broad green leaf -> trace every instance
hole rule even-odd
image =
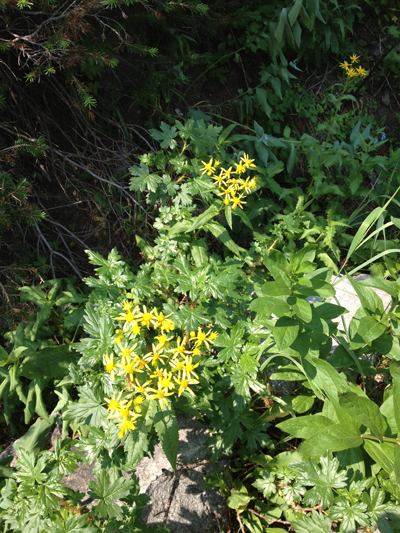
[[[214,205],[211,205],[209,208],[196,218],[192,221],[192,225],[184,232],[188,233],[196,230],[203,227],[204,225],[212,219],[219,213],[219,209]]]
[[[165,454],[175,473],[176,468],[176,464],[179,438],[178,433],[178,425],[174,411],[164,407],[163,410],[159,409],[154,418],[154,426]]]
[[[361,396],[350,391],[339,394],[339,400],[340,404],[352,418],[353,418],[370,429],[371,433],[376,437],[381,440],[387,428],[387,424],[379,409],[378,405],[365,396]]]
[[[363,307],[371,311],[375,314],[383,314],[384,310],[383,303],[380,297],[371,289],[361,284],[350,276],[348,276],[349,281],[355,290],[360,300]]]
[[[135,425],[136,427],[134,431],[129,432],[126,440],[124,446],[127,453],[127,459],[130,465],[134,465],[138,464],[148,450],[148,433],[151,426],[152,426],[154,417],[157,411],[157,406],[155,402],[150,400],[144,400],[141,405],[141,416],[136,420]]]
[[[303,0],[295,0],[294,4],[291,8],[288,17],[291,26],[293,26],[297,19],[299,15],[302,6]]]
[[[198,239],[200,240],[193,241],[190,246],[191,246],[191,251],[193,259],[197,267],[201,267],[208,263],[209,258],[208,249],[205,239]]]
[[[240,247],[233,241],[228,232],[225,228],[219,224],[215,222],[209,222],[205,225],[204,229],[208,230],[216,237],[221,240],[224,245],[235,254],[239,256],[245,250]]]
[[[227,505],[231,508],[236,510],[239,511],[243,510],[251,500],[251,497],[247,494],[244,493],[237,490],[232,490],[230,495],[227,500]]]
[[[317,432],[335,424],[331,419],[319,414],[315,415],[311,415],[293,418],[287,420],[276,425],[278,428],[296,438],[303,439],[307,439],[313,437]]]
[[[279,281],[280,282],[271,281],[273,282],[266,282],[261,288],[260,293],[259,291],[260,296],[267,296],[271,297],[282,296],[290,296],[291,292],[290,288],[286,286],[286,285]]]
[[[329,426],[304,442],[301,447],[300,450],[303,455],[312,457],[321,455],[326,453],[326,451],[334,452],[360,446],[364,443],[360,432],[355,426],[339,424]]]
[[[277,298],[271,297],[261,297],[256,299],[250,304],[249,308],[251,311],[255,311],[260,314],[269,316],[269,315],[273,314],[279,317],[291,315],[291,310],[289,305],[284,301]]]
[[[21,375],[28,379],[58,379],[63,377],[68,374],[68,369],[70,364],[76,363],[79,358],[79,354],[74,349],[74,345],[63,344],[63,345],[45,348],[33,353],[30,357],[25,360],[21,366]]]
[[[279,349],[282,350],[292,345],[298,335],[299,331],[299,323],[295,320],[289,317],[283,316],[276,323],[273,332],[274,338]]]
[[[301,414],[307,412],[314,405],[315,397],[313,396],[299,395],[294,397],[291,406],[296,412]]]
[[[392,335],[383,335],[371,342],[371,346],[372,350],[376,351],[390,359],[393,359],[400,362],[400,343],[399,338]]]
[[[351,256],[356,249],[360,246],[365,236],[368,232],[371,227],[379,218],[383,214],[385,210],[383,207],[377,207],[368,215],[361,225],[353,239],[348,251],[346,258],[347,262]]]
[[[393,473],[394,467],[394,444],[376,442],[368,439],[364,439],[364,448],[365,450],[379,466],[380,466],[389,474]]]
[[[310,304],[307,300],[299,298],[296,298],[296,302],[293,306],[293,309],[296,315],[302,320],[307,323],[311,322],[312,318],[312,309]]]
[[[305,262],[313,263],[316,252],[316,246],[306,246],[301,249],[292,255],[290,259],[290,271],[297,272],[301,265]]]
[[[272,275],[275,281],[280,281],[288,287],[292,287],[292,282],[289,278],[289,265],[285,257],[279,252],[273,251],[267,252],[264,256],[264,264]]]
[[[225,216],[228,224],[231,230],[233,229],[232,224],[232,208],[230,204],[228,204],[225,208]]]
[[[393,471],[395,480],[398,485],[400,485],[400,446],[398,445],[394,445],[394,466]]]

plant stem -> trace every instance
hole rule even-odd
[[[382,437],[382,441],[385,442],[388,442],[400,445],[400,439],[396,439],[384,437]],[[361,438],[372,440],[379,442],[381,442],[381,440],[378,438],[371,435],[363,434],[362,433]]]
[[[278,519],[275,519],[267,517],[251,509],[247,509],[247,511],[252,512],[250,513],[254,514],[259,517],[269,521],[272,522],[276,522],[287,525],[290,525],[290,522]]]

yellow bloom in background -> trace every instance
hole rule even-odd
[[[164,332],[164,331],[168,333],[171,331],[173,331],[175,327],[174,322],[171,320],[166,320],[162,323],[161,327],[161,331]]]
[[[353,68],[351,68],[347,70],[347,75],[350,77],[356,77],[358,75],[356,70]]]
[[[215,168],[213,165],[213,159],[212,157],[208,163],[206,163],[203,161],[201,162],[205,165],[204,166],[201,170],[203,176],[206,172],[209,176],[215,172]],[[219,162],[218,163],[219,165]]]
[[[148,387],[151,383],[151,381],[146,381],[145,383],[141,384],[136,377],[133,384],[134,389],[137,393],[145,395]]]
[[[244,164],[240,163],[238,163],[237,165],[236,163],[236,168],[235,173],[240,175],[241,174],[245,172],[246,172],[246,166]]]
[[[120,418],[125,419],[130,418],[128,417],[134,415],[134,413],[130,410],[130,406],[131,406],[133,402],[131,399],[126,405],[119,409],[118,410],[118,414]]]
[[[353,63],[357,63],[359,60],[359,56],[356,55],[356,54],[352,54],[354,55],[350,56],[350,58],[352,62]]]
[[[358,75],[363,76],[364,76],[368,73],[367,72],[363,67],[359,66],[357,69],[357,71]]]
[[[172,369],[172,371],[180,373],[183,372],[185,365],[185,359],[181,360],[175,359],[173,359],[169,361],[169,364]]]
[[[163,376],[159,381],[160,388],[168,392],[170,388],[171,389],[175,388],[175,386],[172,380],[172,372],[167,373],[167,370],[164,370]]]
[[[346,61],[344,61],[344,62],[340,64],[340,66],[342,69],[346,69],[347,70],[350,66],[350,64]]]

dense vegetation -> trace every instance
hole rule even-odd
[[[400,531],[400,416],[396,407],[400,400],[400,247],[399,106],[400,10],[396,2],[360,0],[189,1],[183,4],[159,0],[3,1],[1,5],[0,64],[0,298],[0,392],[3,447],[19,437],[17,467],[9,467],[10,457],[0,463],[0,524],[6,532],[151,531],[139,518],[147,498],[140,494],[134,468],[159,440],[175,471],[178,439],[177,413],[183,411],[205,420],[210,430],[211,459],[231,458],[229,473],[217,471],[205,481],[222,492],[231,511],[229,529],[250,532]],[[82,495],[64,487],[62,476],[76,470],[79,457],[72,445],[96,463],[90,495],[98,502],[91,510],[78,504]],[[335,284],[346,275],[362,303],[348,327],[342,317],[348,312],[335,301]],[[55,424],[62,427],[62,437],[51,452],[45,442]],[[381,289],[393,299],[388,309],[372,289]],[[292,385],[288,394],[279,392],[282,380]],[[372,275],[362,282],[353,278],[360,272]]]

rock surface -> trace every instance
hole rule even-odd
[[[156,525],[161,529],[164,525],[173,533],[218,533],[223,530],[223,518],[225,506],[224,498],[215,490],[203,490],[203,476],[211,473],[214,468],[208,458],[208,451],[204,444],[208,437],[208,431],[206,426],[195,418],[182,413],[178,418],[179,428],[179,438],[176,474],[174,476],[170,465],[160,445],[156,445],[153,457],[143,459],[136,470],[141,491],[149,496],[150,500],[143,513],[143,520],[149,525]]]

